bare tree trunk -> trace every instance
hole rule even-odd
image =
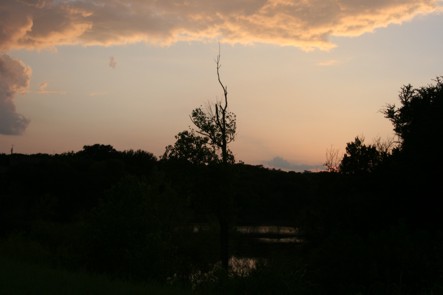
[[[226,169],[228,162],[227,140],[226,127],[226,114],[228,106],[228,94],[227,87],[222,82],[220,76],[220,48],[219,53],[216,60],[217,68],[217,75],[218,81],[223,90],[224,98],[224,105],[216,103],[216,119],[222,134],[221,151],[222,149],[222,170]],[[229,210],[228,211],[229,201],[227,200],[223,200],[222,203],[221,213],[218,217],[219,221],[220,249],[220,256],[222,267],[226,270],[228,270],[229,264],[229,224],[227,215]],[[229,192],[223,197],[228,198],[229,196]],[[223,173],[227,173],[224,170]]]
[[[232,193],[230,187],[232,183],[229,173],[229,164],[234,162],[233,156],[228,148],[228,144],[234,140],[235,136],[236,125],[235,114],[228,111],[228,95],[227,86],[221,81],[220,72],[221,65],[220,62],[220,47],[219,53],[216,59],[216,71],[219,84],[223,90],[224,100],[215,102],[215,115],[211,104],[207,113],[200,108],[193,110],[191,117],[192,122],[199,128],[198,133],[209,139],[212,146],[217,153],[217,163],[222,163],[216,167],[217,171],[221,173],[215,184],[219,190],[215,192],[218,202],[218,210],[215,214],[219,224],[220,250],[220,259],[223,266],[226,270],[228,269],[229,251],[229,233],[232,208],[231,209]],[[221,151],[221,162],[218,156]]]

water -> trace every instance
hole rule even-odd
[[[287,226],[274,226],[264,225],[262,226],[239,226],[235,227],[235,231],[240,235],[240,237],[252,239],[259,242],[266,243],[277,243],[275,244],[283,243],[287,244],[294,243],[302,243],[303,241],[299,234],[299,229],[295,227]]]
[[[276,249],[282,254],[280,250],[289,249],[293,250],[299,244],[303,242],[298,228],[290,226],[261,225],[259,226],[236,226],[232,228],[230,236],[230,245],[232,253],[228,263],[229,268],[228,272],[228,276],[233,277],[247,277],[257,269],[261,265],[266,265],[269,259]],[[211,269],[206,271],[198,270],[191,274],[189,278],[194,289],[202,284],[211,283],[216,283],[220,278],[220,273],[224,271],[220,262],[213,264]],[[208,231],[216,230],[216,228],[207,224],[196,224],[192,226],[192,233],[197,234]]]
[[[264,225],[260,226],[239,226],[235,227],[235,230],[240,233],[247,234],[270,234],[289,235],[294,235],[299,233],[298,229],[294,227],[286,226],[277,226]]]

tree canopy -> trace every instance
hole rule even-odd
[[[175,136],[176,142],[172,145],[168,145],[161,159],[182,160],[192,163],[190,164],[204,164],[206,165],[212,163],[217,162],[218,156],[214,147],[214,146],[209,143],[209,138],[197,135],[193,130],[189,131],[184,131],[180,132]]]
[[[440,147],[438,143],[443,136],[443,77],[436,77],[435,83],[423,87],[415,88],[410,84],[402,87],[399,96],[401,106],[399,107],[393,104],[388,105],[384,111],[384,115],[392,122],[396,134],[400,140],[400,148],[403,158],[413,169],[431,169],[440,168],[442,164],[441,156],[439,156]]]
[[[346,152],[342,160],[339,168],[342,173],[349,174],[357,174],[373,172],[376,167],[380,164],[381,160],[381,153],[377,149],[375,145],[368,145],[364,144],[364,138],[357,136],[353,142],[347,143]]]

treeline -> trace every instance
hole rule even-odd
[[[443,134],[443,83],[438,78],[435,84],[420,88],[405,85],[400,92],[400,106],[387,105],[384,114],[393,124],[398,141],[391,149],[377,143],[367,144],[359,137],[347,144],[346,153],[335,166],[331,160],[330,172],[306,173],[283,172],[245,164],[199,161],[200,154],[206,159],[216,157],[209,148],[203,155],[189,149],[195,136],[182,133],[175,146],[169,146],[161,159],[146,151],[118,151],[109,145],[98,144],[84,147],[81,151],[61,154],[0,155],[0,249],[9,255],[34,260],[43,260],[60,267],[103,273],[115,277],[139,280],[153,280],[193,285],[195,293],[281,294],[443,294],[443,233],[441,172],[442,162],[438,140]],[[268,249],[262,254],[266,259],[247,277],[214,270],[214,266],[220,259],[220,226],[229,225],[229,254],[242,256],[233,228],[237,225],[281,225],[297,227],[303,242]],[[250,252],[255,253],[252,243]]]
[[[313,176],[308,173],[283,172],[245,164],[235,164],[227,168],[216,165],[195,165],[181,160],[159,160],[153,154],[143,151],[118,151],[109,145],[96,144],[91,146],[85,146],[81,151],[54,155],[44,154],[25,155],[21,154],[0,154],[0,164],[2,207],[2,234],[14,229],[26,229],[30,222],[39,219],[60,222],[71,222],[84,212],[98,205],[119,184],[136,180],[152,187],[157,186],[159,192],[174,190],[192,213],[191,222],[206,222],[207,215],[216,212],[217,193],[222,199],[222,194],[228,189],[232,200],[236,218],[241,224],[285,223],[296,214],[289,208],[296,207],[311,194],[310,180]],[[295,195],[300,199],[295,204],[293,200]],[[225,188],[226,182],[232,187]],[[226,174],[222,169],[229,169]]]

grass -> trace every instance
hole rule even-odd
[[[154,283],[137,283],[110,279],[105,276],[82,272],[73,272],[62,269],[53,268],[49,266],[22,261],[7,257],[0,253],[0,294],[46,294],[44,295],[54,294],[60,295],[98,294],[191,294],[189,290],[182,289],[166,285],[165,286]]]

